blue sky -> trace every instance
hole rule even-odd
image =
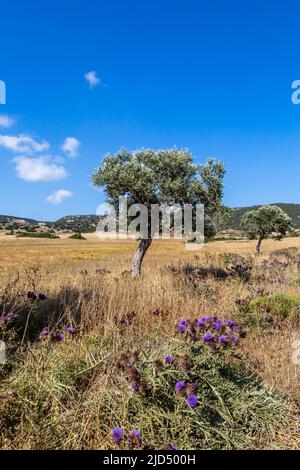
[[[24,1],[11,0],[0,4],[1,21],[0,38],[0,77],[7,85],[7,103],[0,106],[0,213],[52,220],[67,214],[95,213],[97,205],[103,201],[103,194],[91,186],[91,174],[106,152],[113,153],[122,146],[132,149],[143,147],[188,147],[200,163],[213,156],[225,162],[227,169],[224,200],[230,207],[272,202],[300,202],[299,182],[300,158],[300,106],[291,103],[292,82],[300,78],[299,1],[261,1],[205,0],[100,1],[64,0]],[[99,83],[90,84],[84,75],[94,70]]]

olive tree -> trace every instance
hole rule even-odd
[[[291,220],[285,212],[280,207],[273,205],[265,205],[255,210],[249,211],[242,217],[241,224],[242,228],[250,239],[257,239],[258,241],[256,248],[256,254],[259,255],[261,247],[262,241],[270,235],[279,240],[283,238],[291,228]]]
[[[155,151],[150,149],[131,152],[123,148],[113,155],[105,155],[99,168],[94,171],[93,178],[94,185],[103,186],[109,204],[113,204],[117,211],[118,201],[120,196],[126,197],[129,205],[136,204],[143,204],[147,208],[149,221],[151,217],[151,204],[164,204],[168,206],[190,204],[194,207],[198,204],[205,204],[205,225],[208,236],[212,236],[214,232],[213,217],[222,208],[223,180],[225,171],[223,163],[210,158],[205,165],[194,164],[192,154],[187,150],[172,149]],[[139,276],[143,259],[153,240],[153,235],[149,223],[148,236],[139,238],[137,249],[132,261],[132,275],[135,277]]]

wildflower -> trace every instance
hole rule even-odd
[[[57,332],[53,332],[52,334],[52,338],[55,340],[62,341],[65,339],[65,335],[63,333]]]
[[[184,320],[180,320],[178,323],[178,330],[181,334],[182,333],[187,330],[187,324],[186,320],[182,319]]]
[[[150,313],[154,315],[159,315],[163,312],[158,308],[157,309],[151,310]]]
[[[112,432],[112,438],[114,442],[118,445],[123,438],[124,437],[124,433],[123,429],[119,427],[115,427]]]
[[[206,323],[209,318],[210,317],[202,317],[197,321],[196,325],[199,326],[205,326]]]
[[[134,392],[135,392],[139,391],[139,387],[137,383],[133,383],[132,385],[131,383],[130,390]]]
[[[231,320],[227,320],[226,322],[226,326],[230,327],[231,329],[235,324],[235,322]]]
[[[218,340],[220,344],[225,345],[229,344],[228,343],[228,338],[224,335],[220,335]]]
[[[29,291],[27,294],[27,298],[32,300],[36,300],[37,298],[36,294],[32,291]]]
[[[178,381],[175,385],[175,390],[179,393],[183,392],[186,386],[186,385],[185,381]]]
[[[215,330],[218,331],[219,331],[221,327],[223,324],[222,320],[215,320],[217,321],[213,321],[212,325]]]
[[[234,340],[234,342],[238,340],[238,337],[232,333],[230,333],[230,337],[233,342]]]
[[[39,300],[44,301],[48,299],[48,298],[45,294],[41,294],[41,292],[38,296]]]
[[[174,450],[174,451],[179,449],[174,445],[171,443],[170,442],[167,446],[167,450]]]
[[[167,364],[171,364],[174,360],[174,357],[171,355],[169,354],[165,356],[165,360]]]
[[[189,407],[193,408],[198,404],[198,400],[196,396],[192,394],[187,397],[186,403]]]
[[[40,334],[40,338],[42,338],[40,339],[48,337],[49,333],[49,331],[48,327],[47,327],[43,328],[43,329]]]
[[[131,430],[129,436],[128,441],[130,448],[139,447],[141,447],[142,443],[142,436],[140,431],[136,429],[132,429],[134,430]]]
[[[7,315],[4,315],[4,316],[0,318],[1,321],[6,322],[7,322],[14,319],[18,318],[18,314],[16,314],[10,311],[9,313],[8,311]]]
[[[202,339],[204,343],[212,342],[214,339],[214,334],[210,333],[208,333],[204,335]]]

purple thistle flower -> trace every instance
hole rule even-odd
[[[45,294],[41,294],[41,292],[38,296],[39,300],[44,301],[48,299],[48,298]]]
[[[112,438],[114,442],[118,445],[123,438],[124,437],[124,433],[123,429],[119,427],[115,427],[112,432]]]
[[[186,385],[185,381],[178,381],[175,385],[175,390],[180,393],[185,389]]]
[[[40,334],[41,339],[42,338],[47,337],[49,335],[49,331],[48,327],[44,327]]]
[[[205,325],[207,320],[208,320],[208,317],[202,317],[197,321],[196,325],[199,326],[203,326]]]
[[[132,385],[131,383],[130,389],[131,391],[136,392],[139,390],[139,387],[137,383],[133,383]]]
[[[135,447],[135,444],[137,444],[140,448],[142,444],[142,436],[140,431],[136,429],[134,429],[130,431],[129,438],[129,444],[131,448]]]
[[[178,323],[178,330],[181,334],[182,333],[187,330],[187,324],[186,320],[182,319],[184,320],[180,320]]]
[[[228,343],[228,338],[224,335],[220,335],[218,340],[220,344],[227,345]]]
[[[186,403],[189,407],[193,408],[198,404],[198,400],[196,396],[192,394],[187,397]]]
[[[171,364],[174,360],[174,357],[171,355],[169,354],[165,356],[165,360],[167,364]]]
[[[234,342],[238,340],[238,337],[232,333],[230,333],[230,337],[233,342],[234,340]]]
[[[218,331],[219,331],[221,327],[223,324],[222,320],[215,320],[217,321],[213,321],[212,325],[215,330]]]
[[[226,322],[226,326],[230,327],[230,328],[234,326],[235,325],[234,321],[230,320],[227,320]]]
[[[73,334],[75,332],[73,326],[69,326],[65,329],[71,334]]]
[[[53,332],[52,334],[52,338],[55,340],[63,341],[65,339],[65,335],[63,333],[57,332]]]
[[[208,343],[213,341],[214,339],[214,334],[210,333],[208,333],[204,335],[202,339],[204,343]]]
[[[179,449],[174,445],[171,443],[170,442],[167,446],[167,450],[174,450],[174,451]]]

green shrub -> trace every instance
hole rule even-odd
[[[82,236],[83,235],[79,232],[75,233],[69,237],[69,239],[82,240],[86,240],[86,238]]]
[[[60,237],[52,233],[46,232],[21,232],[17,234],[18,239],[19,238],[42,238],[53,239],[57,239]]]
[[[280,326],[282,321],[289,320],[295,325],[300,324],[300,297],[296,296],[291,296],[284,294],[276,294],[269,296],[258,296],[251,300],[241,308],[241,316],[244,324],[245,322],[248,326],[260,328],[271,326]]]
[[[15,391],[0,416],[0,423],[5,437],[11,446],[17,446],[19,438],[30,440],[30,448],[67,449],[93,448],[100,440],[107,449],[112,448],[111,435],[113,427],[120,426],[127,432],[133,428],[141,430],[144,445],[152,445],[157,449],[164,449],[170,442],[180,449],[244,449],[270,446],[277,428],[288,424],[290,406],[285,397],[265,387],[259,377],[246,369],[245,362],[236,354],[232,356],[218,351],[213,352],[203,347],[185,341],[181,338],[158,337],[149,339],[145,347],[133,353],[112,352],[112,345],[99,337],[95,343],[85,335],[79,342],[69,339],[58,344],[36,343],[30,353],[23,355],[23,365],[10,375],[9,387]],[[189,384],[195,384],[198,403],[194,408],[187,406],[185,394],[176,393],[175,383],[182,380]],[[135,391],[130,390],[131,379],[127,359],[138,371],[145,386],[143,390]],[[165,359],[168,354],[184,359],[167,365]],[[120,447],[127,448],[126,440]],[[32,359],[37,354],[39,361]],[[120,362],[122,356],[126,359]]]

